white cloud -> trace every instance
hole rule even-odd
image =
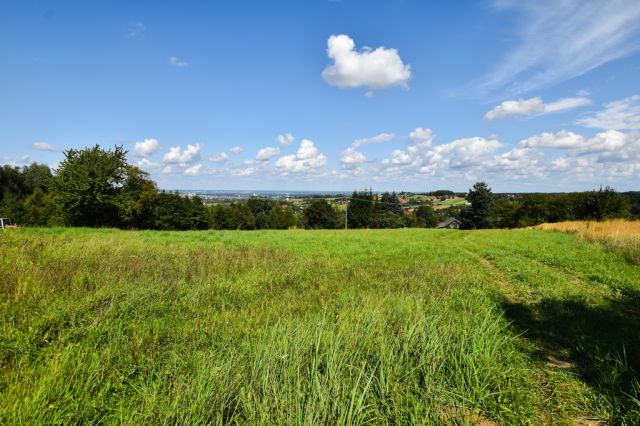
[[[530,117],[550,113],[564,111],[591,104],[591,100],[587,98],[581,97],[564,98],[546,105],[540,97],[533,97],[535,98],[504,101],[484,115],[484,119],[489,121],[503,119],[513,117]]]
[[[605,104],[605,109],[592,116],[577,120],[577,123],[589,128],[596,128],[618,130],[636,130],[640,129],[640,95],[635,95],[630,97]]]
[[[491,159],[487,160],[482,163],[481,168],[486,172],[492,172],[500,176],[515,180],[525,180],[533,177],[538,178],[544,177],[546,168],[544,162],[546,155],[536,149],[522,146],[518,146],[507,152],[496,156]]]
[[[296,154],[284,156],[278,159],[275,164],[283,173],[293,173],[304,172],[319,168],[326,164],[327,158],[324,154],[320,153],[313,142],[307,139],[303,139]]]
[[[274,156],[279,154],[280,152],[280,148],[276,147],[266,147],[259,150],[256,155],[256,160],[259,161],[267,161],[273,157]]]
[[[551,162],[551,169],[557,171],[566,171],[570,169],[571,165],[571,163],[569,159],[565,157],[558,157]]]
[[[160,164],[151,161],[145,158],[143,158],[137,162],[136,166],[142,169],[154,169],[160,167]]]
[[[215,155],[209,157],[209,161],[217,163],[221,163],[225,162],[228,158],[228,155],[224,152],[220,152],[219,154]]]
[[[592,104],[591,100],[585,97],[571,97],[569,98],[564,98],[554,102],[545,105],[545,113],[559,112],[576,108]]]
[[[239,168],[231,169],[230,172],[233,176],[243,177],[245,176],[249,176],[254,174],[257,172],[257,168],[253,168],[249,167],[251,168],[243,168],[245,169]]]
[[[507,93],[518,94],[549,86],[583,74],[606,63],[629,55],[640,50],[640,45],[637,41],[637,36],[640,32],[640,2],[633,0],[595,0],[587,2],[580,0],[567,0],[560,2],[554,0],[538,1],[499,0],[495,4],[498,10],[517,12],[519,19],[512,21],[520,24],[517,33],[518,41],[482,83],[479,92],[486,93],[498,89],[505,89]]]
[[[392,140],[396,136],[392,133],[381,133],[372,137],[356,139],[352,144],[352,148],[357,148],[363,146],[373,144],[385,142]]]
[[[411,164],[414,160],[412,156],[406,152],[398,149],[396,149],[392,151],[391,156],[390,163],[396,165],[406,165]]]
[[[174,172],[174,168],[171,166],[165,166],[161,171],[162,174],[170,174]]]
[[[201,172],[202,166],[201,164],[197,164],[192,166],[185,169],[183,173],[184,175],[191,176],[196,176],[200,174]]]
[[[233,146],[235,147],[231,148],[231,152],[234,154],[238,154],[242,152],[242,148],[238,146]]]
[[[488,112],[484,115],[484,119],[489,121],[516,116],[528,116],[542,114],[544,111],[544,106],[542,98],[538,97],[525,100],[523,99],[505,101]]]
[[[31,148],[34,149],[42,151],[43,151],[57,152],[61,150],[57,148],[44,141],[38,141],[33,143],[32,142]]]
[[[625,133],[614,130],[608,130],[597,134],[588,140],[581,135],[563,130],[556,133],[547,133],[547,132],[532,136],[520,142],[519,146],[526,148],[551,148],[565,150],[570,157],[584,156],[590,154],[599,154],[596,160],[600,162],[625,161],[632,159],[638,159],[640,162],[640,137],[634,133]],[[552,168],[557,170],[566,168],[568,163],[564,160],[559,160],[559,162],[552,162]]]
[[[414,145],[408,147],[408,151],[411,153],[415,153],[421,150],[428,148],[432,145],[433,140],[435,139],[435,135],[431,129],[427,128],[422,128],[418,127],[413,131],[409,133],[409,138]]]
[[[159,144],[157,139],[152,138],[148,138],[143,140],[145,141],[135,143],[134,151],[137,156],[146,157],[152,154],[159,148]]]
[[[193,145],[189,144],[185,150],[182,150],[180,146],[175,147],[171,147],[169,152],[165,154],[163,161],[166,163],[189,163],[195,161],[197,161],[200,157],[199,153],[202,149],[202,145],[198,143],[199,144]]]
[[[288,134],[278,135],[277,137],[277,141],[282,145],[290,145],[294,140],[294,136],[290,133],[286,133]]]
[[[599,153],[598,158],[598,162],[617,162],[631,160],[640,161],[640,136],[636,133],[626,134],[616,130],[609,130],[596,134],[593,138],[589,139],[586,143],[578,152],[579,154],[594,153]]]
[[[493,152],[503,145],[497,139],[493,138],[486,139],[481,137],[473,137],[469,138],[459,139],[449,143],[436,146],[425,155],[429,163],[446,165],[453,168],[465,168],[478,163],[482,161],[483,157]]]
[[[350,169],[356,167],[366,161],[366,156],[362,152],[358,151],[352,147],[350,147],[341,153],[339,159],[344,169]]]
[[[379,89],[394,86],[407,87],[411,74],[410,65],[405,65],[399,55],[397,49],[387,49],[383,47],[379,47],[374,50],[366,47],[359,51],[355,50],[355,43],[348,35],[333,35],[329,37],[327,51],[328,57],[334,60],[334,64],[328,66],[323,70],[322,75],[325,81],[333,86],[353,88],[363,86],[373,89]]]
[[[189,63],[183,60],[182,60],[175,56],[173,56],[169,58],[169,64],[176,67],[183,68],[188,67],[189,65]]]
[[[540,134],[534,135],[520,142],[521,146],[530,148],[534,147],[564,149],[577,149],[585,144],[584,136],[565,130],[558,131],[560,132],[552,133],[544,132]]]

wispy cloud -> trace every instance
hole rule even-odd
[[[367,145],[381,143],[386,142],[392,140],[396,135],[392,133],[388,133],[384,132],[379,134],[372,137],[355,139],[351,147],[356,148]]]
[[[577,123],[586,127],[591,128],[611,129],[620,130],[625,129],[636,130],[640,129],[640,95],[635,95],[630,97],[605,104],[605,109],[593,115],[577,120]]]
[[[511,11],[519,14],[521,26],[517,31],[518,42],[479,85],[479,93],[484,94],[497,91],[513,95],[524,93],[576,77],[613,60],[621,58],[640,50],[640,44],[636,37],[640,32],[640,3],[636,0],[595,0],[587,2],[579,0],[558,1],[554,0],[539,1],[535,0],[502,0],[494,2],[498,11]]]
[[[583,97],[564,98],[547,104],[543,102],[542,98],[538,97],[533,97],[535,98],[504,101],[484,115],[484,119],[489,121],[515,117],[531,117],[556,112],[564,111],[588,105],[592,103],[590,99]]]
[[[135,40],[142,40],[145,36],[146,29],[145,25],[141,22],[130,22],[128,25],[127,34],[127,38]]]
[[[189,63],[175,56],[173,56],[169,58],[169,64],[176,67],[183,68],[188,67],[189,65]]]
[[[61,150],[44,141],[38,141],[33,143],[32,142],[31,148],[36,150],[53,152],[57,152],[61,151]]]

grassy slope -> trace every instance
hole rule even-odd
[[[425,230],[207,232],[132,232],[73,229],[23,229],[0,234],[0,423],[67,423],[71,422],[180,423],[224,422],[284,424],[383,423],[475,422],[484,417],[502,423],[558,423],[586,417],[618,422],[639,420],[640,270],[618,255],[576,240],[572,235],[539,231],[447,231]],[[549,360],[567,362],[567,369],[550,367]]]

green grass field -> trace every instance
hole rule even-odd
[[[546,231],[460,231],[413,229],[344,231],[146,232],[75,229],[20,229],[0,233],[0,424],[126,423],[131,424],[461,424],[569,424],[590,419],[615,424],[638,424],[640,415],[640,268],[627,262],[624,256],[578,240],[573,235]]]
[[[465,205],[466,200],[467,199],[459,197],[455,197],[457,198],[454,198],[442,201],[437,201],[434,205],[434,209],[436,210],[445,209],[454,206],[461,205]]]

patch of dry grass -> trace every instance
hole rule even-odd
[[[573,233],[577,234],[579,237],[589,241],[599,243],[610,249],[621,252],[633,263],[640,264],[640,221],[632,221],[621,219],[601,221],[569,221],[563,222],[542,224],[535,227],[535,229],[550,230]]]

